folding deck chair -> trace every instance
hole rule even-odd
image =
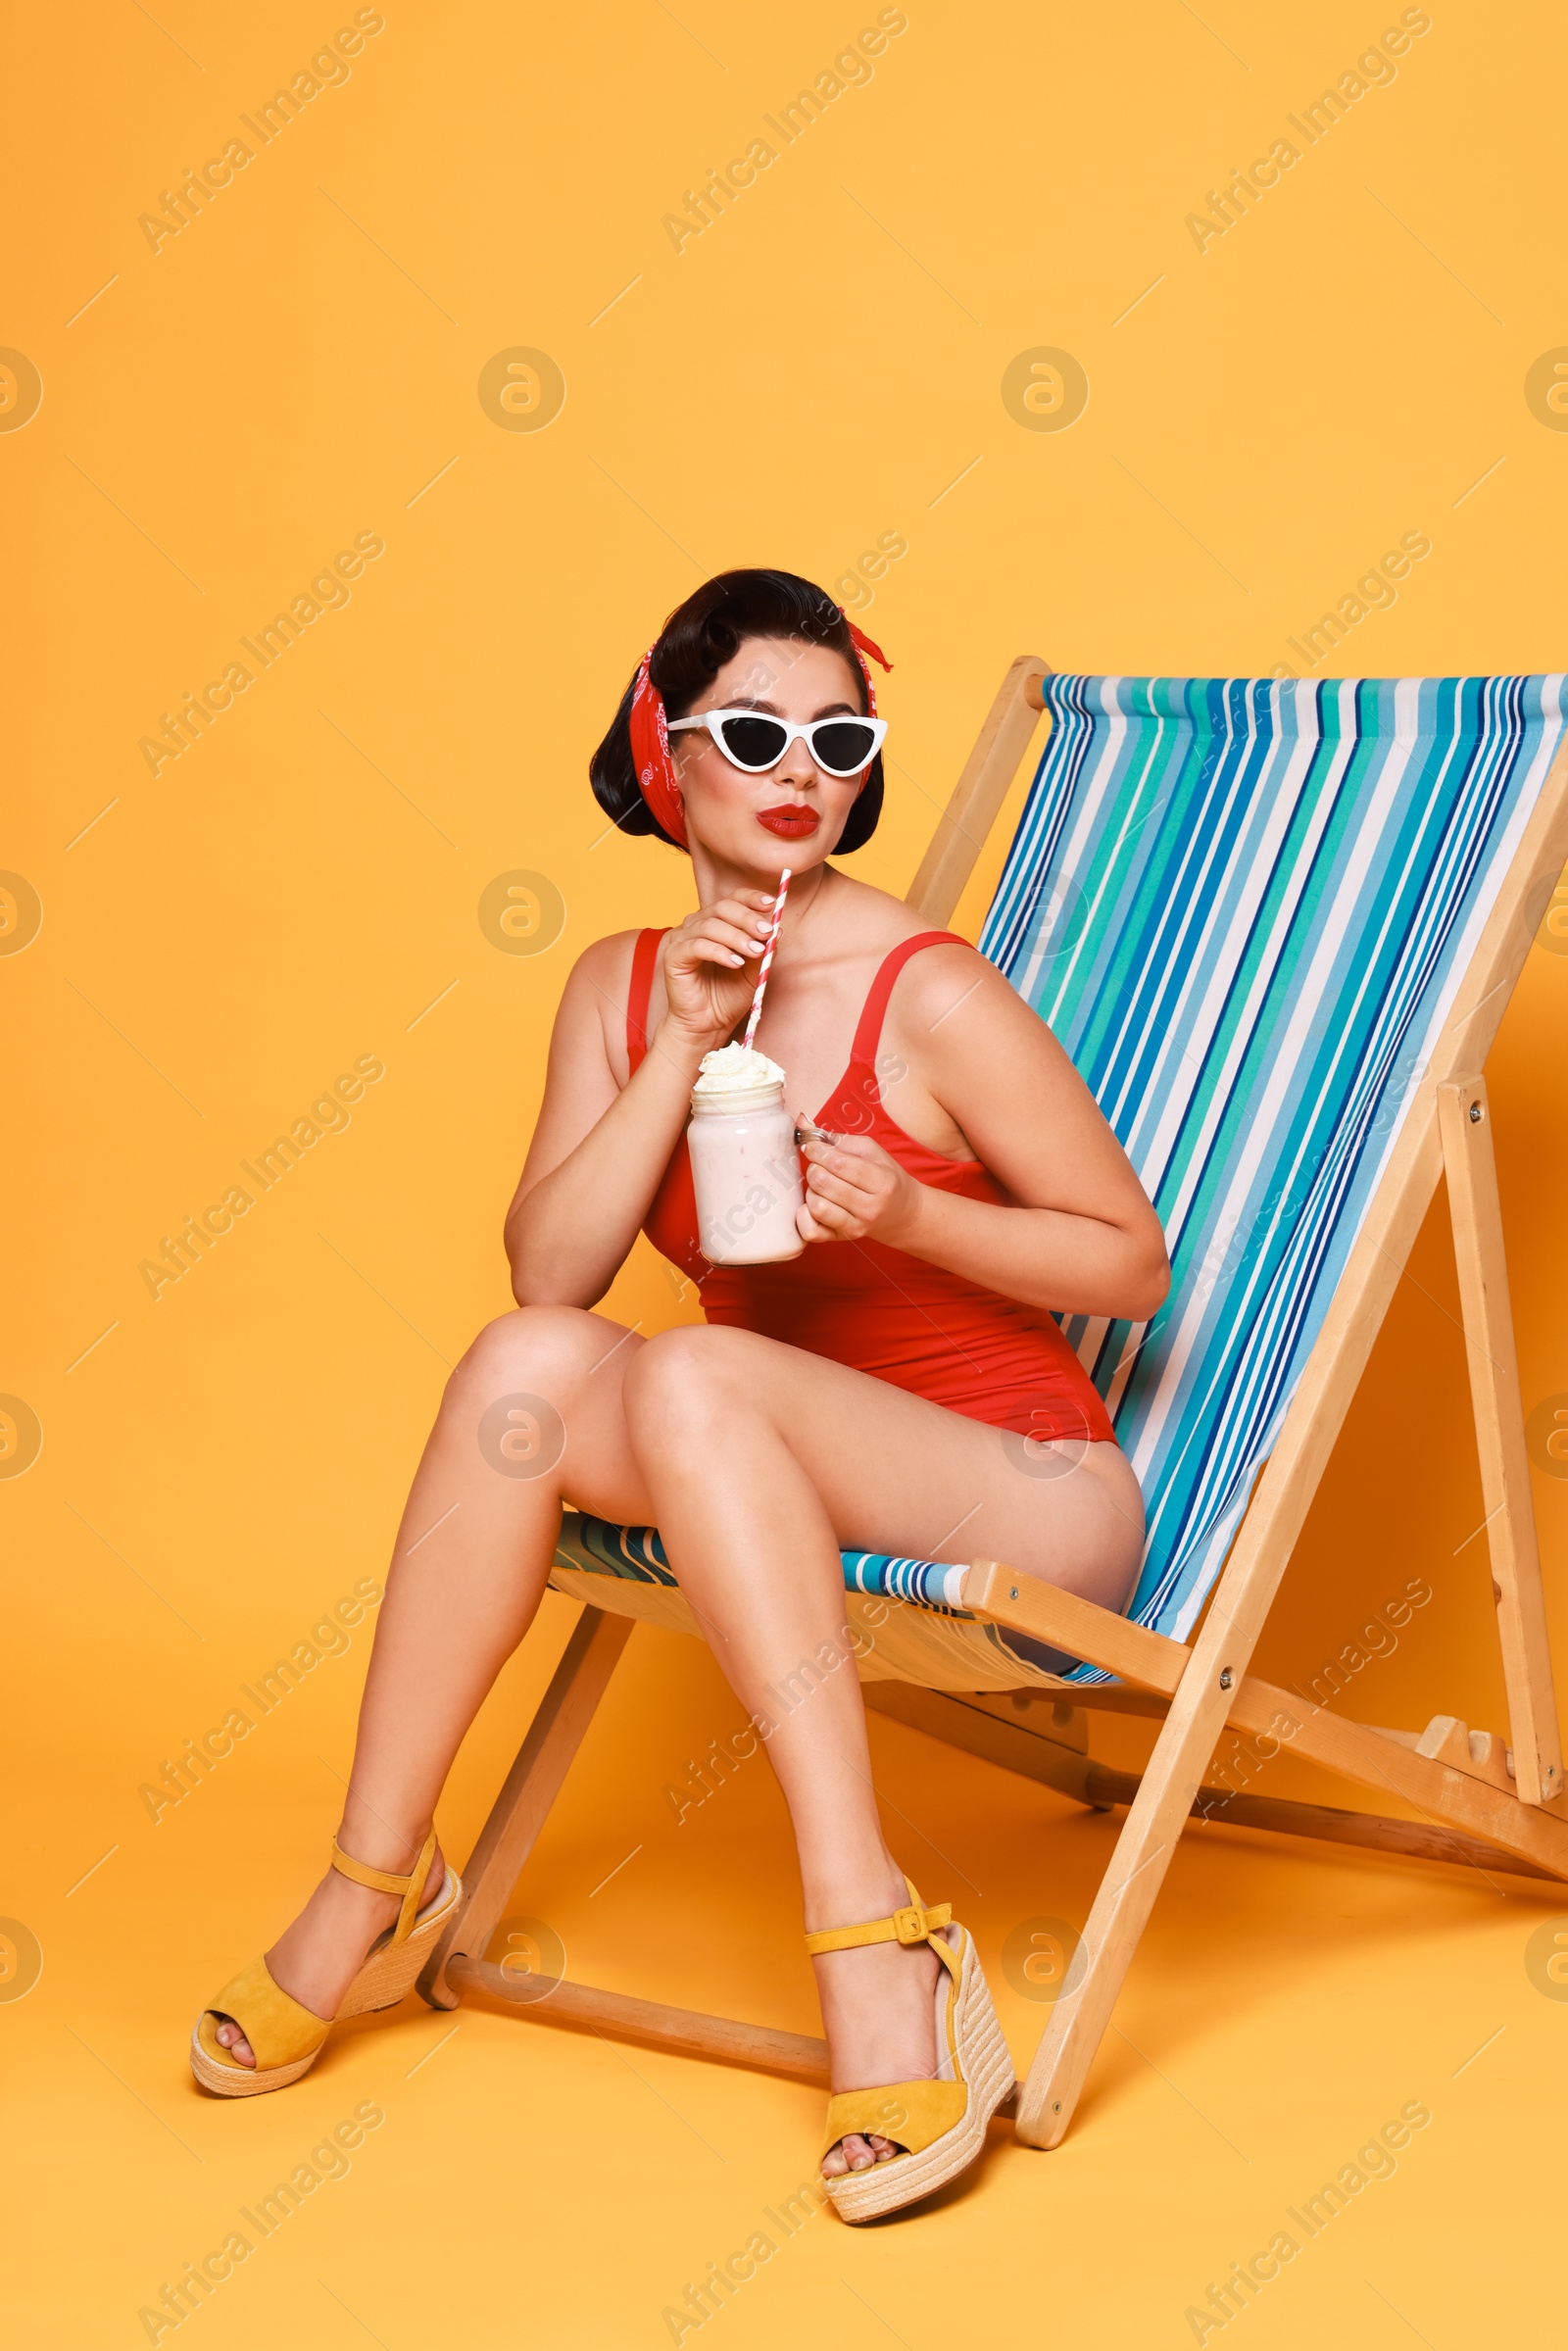
[[[1052,1027],[1090,1085],[1162,1217],[1174,1272],[1169,1300],[1147,1326],[1074,1317],[1063,1324],[1105,1399],[1148,1500],[1147,1556],[1126,1617],[983,1558],[964,1565],[846,1553],[847,1617],[865,1637],[859,1670],[873,1706],[1101,1808],[1128,1807],[1072,1973],[1015,2098],[1018,2134],[1041,2147],[1061,2138],[1183,1825],[1190,1815],[1568,1881],[1568,1825],[1483,1063],[1568,853],[1568,679],[1276,682],[1057,676],[1027,657],[1012,663],[908,897],[927,924],[950,918],[1043,709],[1053,724],[979,946]],[[1248,1672],[1254,1644],[1440,1176],[1446,1175],[1509,1720],[1506,1739],[1438,1715],[1421,1734],[1368,1728]],[[825,2082],[823,2041],[561,1982],[548,1998],[482,1956],[634,1622],[698,1631],[655,1533],[566,1514],[551,1583],[584,1610],[468,1865],[465,1905],[419,1987],[439,2007],[480,1987],[533,2016]],[[1417,1810],[1415,1822],[1202,1788],[1225,1729],[1267,1739]],[[1164,1716],[1142,1781],[1091,1762],[1084,1723],[1097,1704]]]

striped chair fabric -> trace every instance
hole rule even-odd
[[[978,945],[1061,1040],[1123,1145],[1164,1224],[1174,1276],[1167,1303],[1150,1323],[1060,1318],[1105,1401],[1146,1495],[1149,1537],[1130,1616],[1166,1636],[1185,1638],[1216,1577],[1286,1412],[1390,1153],[1568,720],[1568,680],[1550,677],[1290,682],[1054,676],[1044,683],[1051,732]],[[1058,1679],[1063,1662],[956,1609],[957,1570],[934,1562],[845,1553],[850,1614],[865,1633],[860,1672],[971,1690]],[[567,1516],[553,1582],[583,1599],[692,1629],[655,1533]],[[1066,1680],[1107,1680],[1094,1667],[1067,1665]]]

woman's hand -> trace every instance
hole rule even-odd
[[[867,1137],[844,1136],[831,1143],[812,1137],[800,1147],[806,1166],[806,1201],[797,1214],[797,1228],[807,1242],[871,1239],[899,1248],[918,1212],[924,1188],[876,1143]]]
[[[757,968],[769,928],[774,901],[764,892],[737,892],[696,911],[666,936],[662,949],[662,969],[667,1002],[666,1019],[678,1034],[703,1051],[724,1043],[750,1004],[756,986]]]

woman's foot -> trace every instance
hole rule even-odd
[[[831,2055],[832,2092],[934,2078],[938,2068],[934,1995],[941,1964],[927,1943],[911,1946],[886,1942],[817,1955],[813,1960],[823,2020]],[[822,2158],[820,2169],[826,2179],[867,2169],[903,2151],[897,2129],[904,2118],[890,2089],[887,2113],[888,2134],[853,2134],[836,2143]],[[884,1916],[908,1903],[906,1886],[898,1873],[879,1890],[858,1889],[812,1909],[832,1914],[810,1917],[810,1927],[838,1926]]]
[[[333,2020],[376,1937],[398,1919],[400,1898],[363,1886],[329,1868],[299,1916],[265,1956],[268,1969],[279,1987],[324,2022]],[[253,2069],[257,2058],[234,2020],[220,2015],[215,2035],[237,2063]],[[421,1894],[420,1911],[437,1898],[445,1885],[446,1863],[438,1844]]]

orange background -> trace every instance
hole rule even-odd
[[[598,934],[684,910],[685,861],[604,831],[584,764],[660,616],[712,568],[760,560],[835,584],[894,660],[889,812],[852,869],[902,892],[1007,660],[1031,649],[1062,668],[1263,673],[1409,529],[1433,541],[1393,604],[1350,628],[1325,674],[1559,666],[1566,439],[1526,372],[1568,340],[1562,302],[1561,14],[1454,0],[1248,215],[1200,252],[1185,218],[1368,49],[1385,20],[1337,0],[1297,22],[1254,0],[1089,12],[919,0],[862,75],[678,253],[662,220],[877,20],[830,9],[401,7],[266,146],[240,124],[330,40],[331,15],[169,1],[17,27],[4,163],[14,254],[0,340],[38,369],[42,406],[0,439],[11,506],[5,866],[37,891],[43,927],[0,963],[10,1082],[10,1295],[0,1384],[39,1417],[42,1454],[0,1492],[16,1584],[9,1722],[20,1825],[0,1910],[38,1939],[42,1978],[0,2009],[11,2091],[12,2332],[33,2351],[145,2342],[137,2313],[365,2101],[387,2119],[188,2325],[218,2346],[664,2343],[662,2312],[813,2171],[816,2093],[468,2009],[357,2024],[289,2094],[223,2106],[194,2090],[183,2051],[196,2006],[298,1906],[337,1816],[369,1624],[155,1826],[137,1790],[363,1579],[377,1579],[446,1368],[508,1296],[499,1225],[537,1105],[552,1011],[571,957]],[[813,2218],[714,2321],[727,2344],[1192,2341],[1184,2312],[1408,2100],[1434,2122],[1248,2313],[1252,2345],[1532,2339],[1558,2303],[1556,2092],[1568,2015],[1525,1958],[1561,1893],[1213,1829],[1185,1838],[1070,2138],[1048,2159],[997,2131],[987,2167],[934,2212],[877,2232]],[[653,1632],[635,1640],[514,1907],[561,1936],[575,1976],[815,2031],[782,1806],[760,1764],[678,1828],[663,1790],[736,1715],[706,1650]],[[1412,1575],[1435,1596],[1342,1702],[1362,1719],[1419,1727],[1436,1710],[1504,1727],[1451,1255],[1440,1199],[1398,1296],[1260,1655],[1276,1679],[1313,1674]],[[1082,1923],[1115,1825],[887,1723],[872,1732],[899,1850],[974,1926],[1021,2062],[1046,2012],[999,1964],[1023,1922]],[[1527,1407],[1563,1393],[1566,955],[1549,931],[1532,956],[1490,1064]],[[386,1071],[181,1281],[152,1298],[137,1268],[364,1055]],[[152,773],[137,746],[365,532],[385,550],[182,755]],[[441,1825],[465,1854],[573,1617],[553,1597],[463,1751]],[[1010,364],[1044,347],[1077,360],[1090,399],[1068,430],[1026,430],[1000,391]],[[565,907],[562,935],[536,955],[502,952],[480,897],[512,873],[543,875]],[[480,373],[518,349],[560,368],[565,404],[542,430],[504,429]],[[236,135],[257,151],[205,211],[154,250],[137,219]],[[641,1243],[606,1308],[651,1330],[693,1310]],[[1564,1625],[1568,1485],[1541,1474],[1537,1497],[1553,1624]],[[1266,1790],[1370,1802],[1282,1758]],[[1096,1752],[1131,1761],[1148,1734],[1099,1722]]]

